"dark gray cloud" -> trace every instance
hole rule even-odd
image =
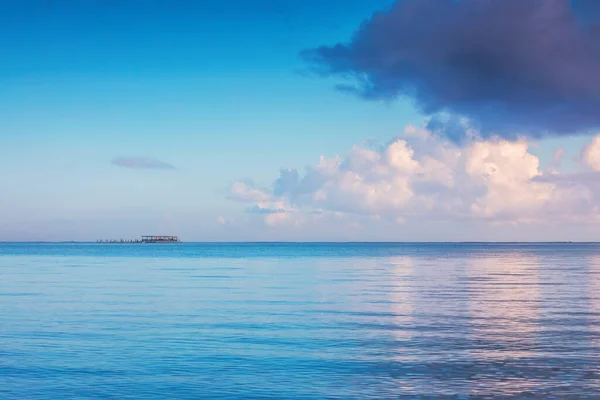
[[[581,0],[572,2],[567,0],[399,0],[387,10],[376,14],[362,24],[350,42],[303,51],[303,57],[311,63],[319,73],[346,78],[345,83],[337,87],[355,93],[366,99],[392,100],[400,96],[412,97],[420,109],[428,115],[446,113],[467,118],[486,136],[495,133],[506,136],[519,132],[534,137],[575,134],[600,126],[600,26],[598,19],[599,1]],[[460,140],[460,129],[447,132],[454,141]]]
[[[127,157],[123,156],[121,157],[117,157],[112,160],[111,164],[121,167],[127,168],[146,169],[174,169],[175,167],[170,164],[153,158],[143,157]]]

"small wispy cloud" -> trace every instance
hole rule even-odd
[[[277,208],[263,207],[256,205],[255,206],[249,207],[245,209],[245,212],[251,214],[265,214],[263,215],[274,214],[284,213],[289,212],[284,208]]]
[[[110,164],[125,168],[144,169],[174,169],[175,167],[171,164],[164,162],[154,158],[144,157],[139,157],[123,156],[119,157],[115,157]]]
[[[271,197],[269,193],[266,190],[255,187],[253,181],[235,181],[229,189],[229,193],[228,198],[235,201],[244,202],[260,202],[269,201]]]

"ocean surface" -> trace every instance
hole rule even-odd
[[[412,398],[600,398],[600,244],[94,244],[0,244],[0,399],[379,399]]]

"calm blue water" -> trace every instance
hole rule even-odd
[[[592,244],[459,244],[181,244],[157,245],[53,244],[0,244],[0,399],[199,399],[203,398],[282,399],[489,398],[493,397],[546,398],[600,398],[600,245]]]

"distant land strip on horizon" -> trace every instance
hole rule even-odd
[[[304,245],[317,244],[600,244],[600,241],[397,241],[306,241],[200,241],[196,242],[178,242],[177,244],[183,245],[202,244],[300,244]],[[127,242],[119,243],[121,242],[107,243],[92,241],[0,241],[0,244],[142,244],[144,243]],[[145,243],[148,244],[162,244],[160,243]],[[176,244],[174,243],[164,242],[168,244]]]

